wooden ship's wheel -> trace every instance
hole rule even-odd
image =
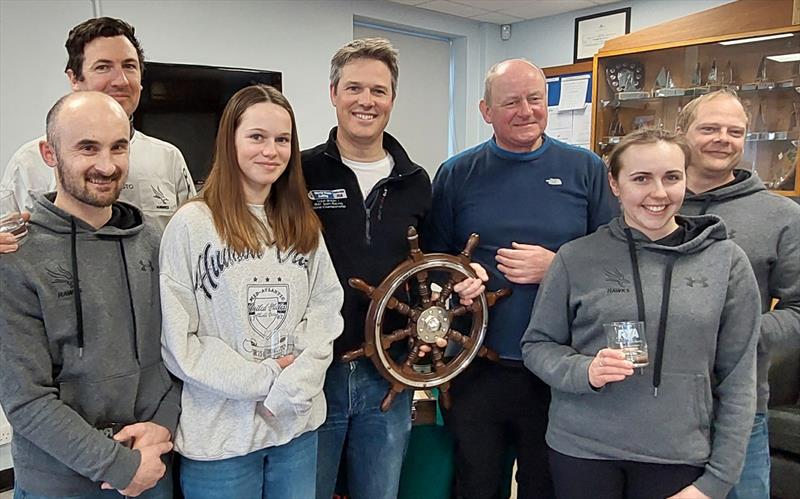
[[[510,289],[482,293],[470,306],[459,305],[449,308],[454,285],[468,277],[478,277],[471,265],[471,253],[478,244],[479,235],[472,233],[464,250],[457,256],[440,253],[423,254],[419,248],[418,236],[414,227],[409,227],[407,238],[410,246],[410,257],[400,264],[375,288],[357,278],[348,279],[350,286],[365,293],[370,299],[365,328],[365,343],[358,349],[346,353],[343,358],[348,361],[363,356],[369,357],[381,375],[392,384],[381,405],[382,411],[387,411],[395,397],[406,389],[428,389],[439,386],[441,403],[447,408],[451,405],[448,391],[450,381],[466,369],[476,356],[497,360],[497,354],[483,345],[488,319],[488,310],[498,299],[512,294]],[[393,311],[407,318],[407,326],[391,331],[383,331],[388,311]],[[436,346],[436,339],[445,339],[457,352],[445,357],[445,349]],[[409,304],[397,299],[398,291],[407,291],[416,298]],[[394,344],[405,340],[409,348],[398,358]],[[437,296],[431,291],[432,275],[441,281],[441,290]],[[468,324],[461,332],[456,329],[454,323],[461,318]],[[430,348],[430,354],[420,357],[420,349],[424,344]]]

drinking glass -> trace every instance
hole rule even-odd
[[[28,230],[27,223],[23,220],[15,194],[13,190],[0,190],[0,233],[9,233],[13,235],[18,244],[22,244],[27,236]]]
[[[630,361],[635,368],[643,368],[649,364],[648,351],[645,336],[644,322],[640,321],[619,321],[603,324],[607,339],[607,344],[608,348],[620,350],[624,353],[626,360]]]

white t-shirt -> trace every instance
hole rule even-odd
[[[349,167],[356,175],[364,200],[366,200],[370,191],[381,180],[389,176],[394,165],[394,161],[391,155],[387,152],[385,157],[380,160],[373,162],[358,162],[342,157],[342,163]]]
[[[128,177],[118,199],[130,203],[140,208],[145,215],[156,221],[162,229],[181,204],[196,194],[191,175],[180,151],[172,144],[135,131],[131,140]],[[21,146],[11,158],[0,181],[1,187],[14,190],[22,209],[31,211],[35,203],[34,195],[56,190],[56,180],[54,170],[45,163],[40,154],[38,144],[46,137],[40,137]]]

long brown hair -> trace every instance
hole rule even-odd
[[[276,245],[282,252],[292,247],[300,253],[309,253],[318,247],[321,224],[309,201],[301,166],[299,144],[294,113],[287,99],[275,88],[265,85],[254,85],[239,90],[228,102],[223,112],[217,135],[212,168],[200,197],[209,206],[215,227],[223,241],[237,253],[258,252],[265,246]],[[248,208],[241,183],[242,174],[238,164],[235,142],[235,133],[246,110],[256,104],[265,102],[275,104],[287,110],[291,119],[291,155],[286,169],[272,186],[264,206],[270,227],[266,227]]]

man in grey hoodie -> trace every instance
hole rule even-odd
[[[16,497],[37,496],[83,498],[134,496],[153,498],[172,497],[161,456],[169,452],[180,409],[180,388],[172,382],[160,355],[160,308],[158,288],[159,229],[145,223],[141,210],[116,200],[127,176],[131,126],[124,110],[114,99],[102,93],[86,91],[62,97],[47,114],[47,138],[38,145],[46,164],[58,170],[57,191],[36,197],[28,236],[17,252],[0,259],[0,286],[3,290],[0,313],[0,399],[13,428],[12,455],[15,463]]]
[[[727,498],[769,499],[770,461],[767,422],[767,404],[769,395],[768,374],[770,351],[788,337],[800,335],[800,206],[788,198],[768,192],[755,172],[737,168],[742,156],[746,137],[747,117],[743,107],[735,93],[722,89],[695,99],[683,108],[678,118],[677,129],[683,133],[692,150],[691,161],[687,170],[687,194],[681,212],[688,215],[715,214],[724,219],[729,238],[739,245],[747,254],[759,285],[762,313],[760,338],[757,350],[757,408],[744,466],[739,482]],[[778,302],[772,307],[773,299]]]

